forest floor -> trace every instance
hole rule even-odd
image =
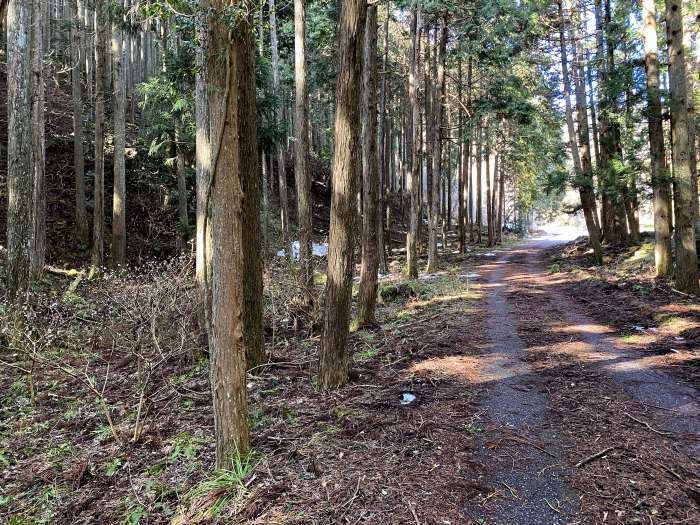
[[[700,522],[700,304],[650,277],[648,244],[611,250],[606,269],[591,268],[584,243],[537,239],[492,251],[474,247],[466,255],[447,254],[440,271],[409,282],[395,274],[382,278],[378,330],[352,332],[353,371],[350,385],[332,394],[317,392],[312,381],[319,336],[292,329],[293,309],[279,306],[265,317],[278,317],[267,343],[272,360],[249,378],[253,455],[231,472],[213,473],[212,423],[205,354],[192,317],[187,294],[173,298],[172,287],[190,270],[184,262],[140,276],[74,284],[59,276],[46,286],[62,293],[36,317],[55,334],[45,340],[36,332],[0,358],[22,363],[21,369],[1,368],[0,387],[0,524],[168,524],[219,523],[262,524],[579,524],[610,523],[688,524]],[[51,348],[53,361],[26,362],[30,347]],[[105,413],[112,416],[114,432],[108,426]]]

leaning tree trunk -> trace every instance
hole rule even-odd
[[[357,327],[367,327],[376,325],[375,309],[377,296],[379,256],[378,249],[378,234],[381,218],[378,202],[380,187],[379,182],[377,144],[377,114],[376,95],[377,73],[377,8],[373,5],[368,7],[366,24],[364,48],[363,90],[363,196],[364,210],[362,228],[362,256],[357,318]]]
[[[643,0],[643,24],[642,35],[644,43],[647,91],[648,123],[651,163],[651,176],[654,195],[655,264],[656,276],[661,277],[669,277],[673,274],[671,229],[671,219],[672,213],[670,187],[670,176],[666,162],[666,155],[663,130],[663,120],[659,86],[660,82],[659,68],[656,11],[655,0]]]
[[[318,384],[321,389],[337,388],[347,383],[349,362],[346,346],[349,324],[352,288],[357,175],[359,171],[359,160],[361,117],[359,109],[363,60],[362,52],[367,6],[366,0],[345,0],[341,5],[339,24],[338,68],[336,92],[335,143],[332,170],[332,188],[324,330],[321,343]]]
[[[406,269],[409,278],[418,278],[417,249],[421,205],[419,192],[420,180],[420,147],[421,143],[420,124],[420,110],[418,100],[418,63],[420,51],[420,5],[414,3],[411,25],[412,43],[410,61],[409,84],[409,102],[411,110],[411,172],[407,182],[407,188],[410,195],[410,223],[406,240]]]
[[[596,224],[595,215],[597,214],[593,187],[592,170],[590,163],[590,150],[587,139],[588,131],[585,97],[585,91],[577,83],[577,104],[579,127],[579,140],[583,146],[583,157],[585,157],[585,164],[576,142],[576,136],[571,103],[570,82],[568,66],[568,57],[565,36],[565,22],[563,11],[562,2],[558,1],[559,12],[561,64],[564,92],[566,122],[570,148],[573,160],[576,185],[579,189],[579,193],[589,236],[589,242],[594,252],[594,258],[598,264],[602,263],[603,256],[599,230]],[[578,82],[582,82],[583,78],[578,78]],[[580,71],[577,77],[581,77]],[[585,122],[585,126],[580,125]]]
[[[32,112],[32,136],[31,161],[33,176],[33,205],[34,209],[33,222],[34,229],[32,240],[31,272],[34,280],[40,279],[44,269],[46,246],[46,198],[45,155],[45,106],[44,55],[45,35],[44,11],[45,7],[40,0],[33,0],[33,9],[31,37],[31,51],[32,73],[30,81]]]
[[[113,113],[114,130],[113,185],[111,263],[114,268],[125,265],[126,259],[126,212],[125,208],[126,198],[125,150],[126,144],[125,119],[126,115],[123,52],[123,39],[121,25],[121,20],[116,19],[113,24],[112,31]]]
[[[250,361],[251,352],[259,352],[249,335],[252,331],[262,333],[262,316],[252,320],[251,303],[261,304],[262,289],[252,290],[246,281],[262,283],[261,250],[259,223],[260,208],[255,95],[255,56],[251,15],[241,13],[230,28],[220,17],[214,16],[209,21],[208,43],[212,52],[207,55],[207,74],[209,78],[212,128],[212,138],[215,142],[212,170],[212,290],[212,311],[210,341],[211,381],[213,396],[217,467],[228,469],[233,467],[236,458],[247,454],[250,446],[247,418],[246,361]],[[244,0],[212,0],[211,5],[215,13],[223,8],[240,8],[243,13],[253,13],[251,2]],[[258,262],[251,266],[250,259]]]
[[[95,138],[94,142],[95,157],[93,228],[92,264],[95,269],[101,267],[104,262],[104,143],[105,75],[106,25],[105,18],[105,7],[104,0],[95,0],[95,125]]]
[[[295,88],[296,92],[295,103],[295,175],[297,190],[297,199],[300,253],[300,261],[299,282],[302,292],[303,300],[306,305],[312,305],[314,296],[313,286],[312,241],[313,228],[311,178],[308,164],[309,146],[308,119],[308,99],[306,83],[305,15],[305,0],[294,0],[295,48]]]
[[[29,288],[34,227],[33,198],[34,188],[32,168],[30,158],[32,143],[32,123],[30,107],[30,49],[29,45],[31,32],[31,6],[24,0],[8,0],[6,17],[7,49],[8,168],[7,181],[8,204],[7,213],[7,263],[6,270],[8,299],[12,301],[20,297]]]
[[[666,14],[669,45],[669,63],[670,99],[673,157],[674,195],[674,210],[676,230],[676,259],[675,282],[678,289],[685,292],[696,293],[698,289],[698,277],[695,226],[696,211],[693,194],[698,189],[693,187],[693,179],[690,165],[688,137],[688,123],[685,57],[683,42],[682,9],[680,0],[666,0]]]

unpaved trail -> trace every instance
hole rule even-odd
[[[482,403],[484,432],[479,438],[478,454],[487,474],[479,482],[491,490],[470,502],[464,511],[469,523],[500,524],[627,523],[700,523],[700,446],[700,409],[698,392],[669,373],[647,367],[643,355],[624,348],[611,328],[587,315],[567,289],[566,276],[554,280],[547,272],[545,251],[561,240],[536,240],[482,259],[483,289],[486,294],[488,350],[480,361],[481,375],[488,379]],[[574,465],[594,452],[610,449],[608,453],[577,469]]]

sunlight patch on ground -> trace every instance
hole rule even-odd
[[[607,326],[595,324],[581,324],[579,325],[571,325],[552,327],[551,331],[556,333],[579,334],[577,333],[600,334],[612,333],[613,330]]]

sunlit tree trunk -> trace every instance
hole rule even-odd
[[[196,52],[195,105],[196,145],[196,278],[200,292],[200,298],[205,321],[208,325],[210,311],[211,277],[211,257],[212,253],[211,238],[212,227],[206,228],[205,221],[211,221],[211,197],[207,203],[211,177],[211,158],[209,96],[207,85],[208,22],[203,14],[197,21],[197,27],[199,42]],[[209,6],[209,0],[200,0],[200,7],[205,14]]]
[[[366,0],[347,0],[341,3],[338,30],[338,69],[336,91],[335,144],[332,168],[332,188],[324,330],[321,343],[318,377],[318,384],[321,389],[330,389],[340,387],[348,381],[349,356],[346,346],[349,325],[352,288],[357,177],[359,173],[359,159],[361,119],[360,109],[364,32],[367,9]]]
[[[122,20],[116,17],[113,21],[112,34],[113,110],[114,136],[113,187],[111,263],[113,267],[123,266],[126,261],[126,216],[125,211],[126,195],[125,152],[126,141],[125,130],[125,109],[124,57],[122,27]]]
[[[685,57],[683,42],[682,10],[680,0],[667,0],[666,5],[667,30],[669,43],[669,69],[673,162],[674,190],[674,209],[676,233],[676,255],[675,282],[679,290],[696,294],[698,290],[698,277],[695,226],[696,211],[693,196],[697,188],[693,186],[693,180],[690,167],[690,150],[688,142],[688,114]]]
[[[663,121],[660,91],[657,26],[655,0],[643,0],[643,25],[642,34],[645,51],[645,59],[647,94],[648,128],[651,160],[651,175],[654,194],[655,268],[657,277],[671,276],[673,272],[671,232],[671,217],[672,213],[670,187],[670,176],[667,164],[663,130]]]
[[[249,335],[251,330],[262,330],[262,317],[251,326],[251,302],[261,303],[262,289],[254,291],[244,282],[248,280],[261,282],[259,214],[259,179],[257,145],[255,82],[255,55],[252,28],[252,3],[245,0],[212,0],[211,5],[215,13],[226,7],[240,8],[244,14],[226,24],[220,16],[211,16],[209,24],[207,66],[210,94],[212,140],[215,144],[212,165],[213,188],[212,201],[212,312],[210,342],[210,359],[216,445],[216,464],[218,468],[231,469],[237,457],[247,455],[250,445],[247,417],[246,365],[253,342]],[[251,266],[249,259],[255,259],[259,264]]]
[[[412,45],[410,59],[409,86],[409,102],[411,109],[412,132],[411,145],[411,173],[407,183],[407,189],[410,195],[410,224],[407,234],[406,258],[407,256],[406,267],[407,273],[410,278],[417,278],[418,274],[417,257],[417,247],[421,206],[419,190],[421,176],[420,171],[420,148],[421,144],[420,123],[420,110],[418,100],[418,63],[420,51],[420,35],[421,31],[420,22],[420,7],[416,2],[412,10],[411,33]]]
[[[568,65],[568,55],[565,36],[565,22],[563,11],[562,2],[559,1],[560,42],[561,64],[564,90],[566,122],[569,141],[569,146],[573,160],[575,177],[575,184],[578,188],[589,238],[589,242],[594,252],[594,258],[598,264],[602,263],[603,256],[599,230],[595,218],[597,212],[594,193],[590,152],[588,137],[588,122],[586,110],[585,91],[583,84],[582,71],[578,70],[576,87],[577,115],[579,124],[577,145],[571,102],[571,88]]]
[[[297,191],[297,199],[300,253],[300,267],[299,276],[304,302],[309,306],[313,301],[312,235],[313,234],[312,211],[311,177],[308,166],[309,142],[308,119],[308,98],[306,84],[305,12],[305,0],[294,0],[295,45],[295,176]]]

